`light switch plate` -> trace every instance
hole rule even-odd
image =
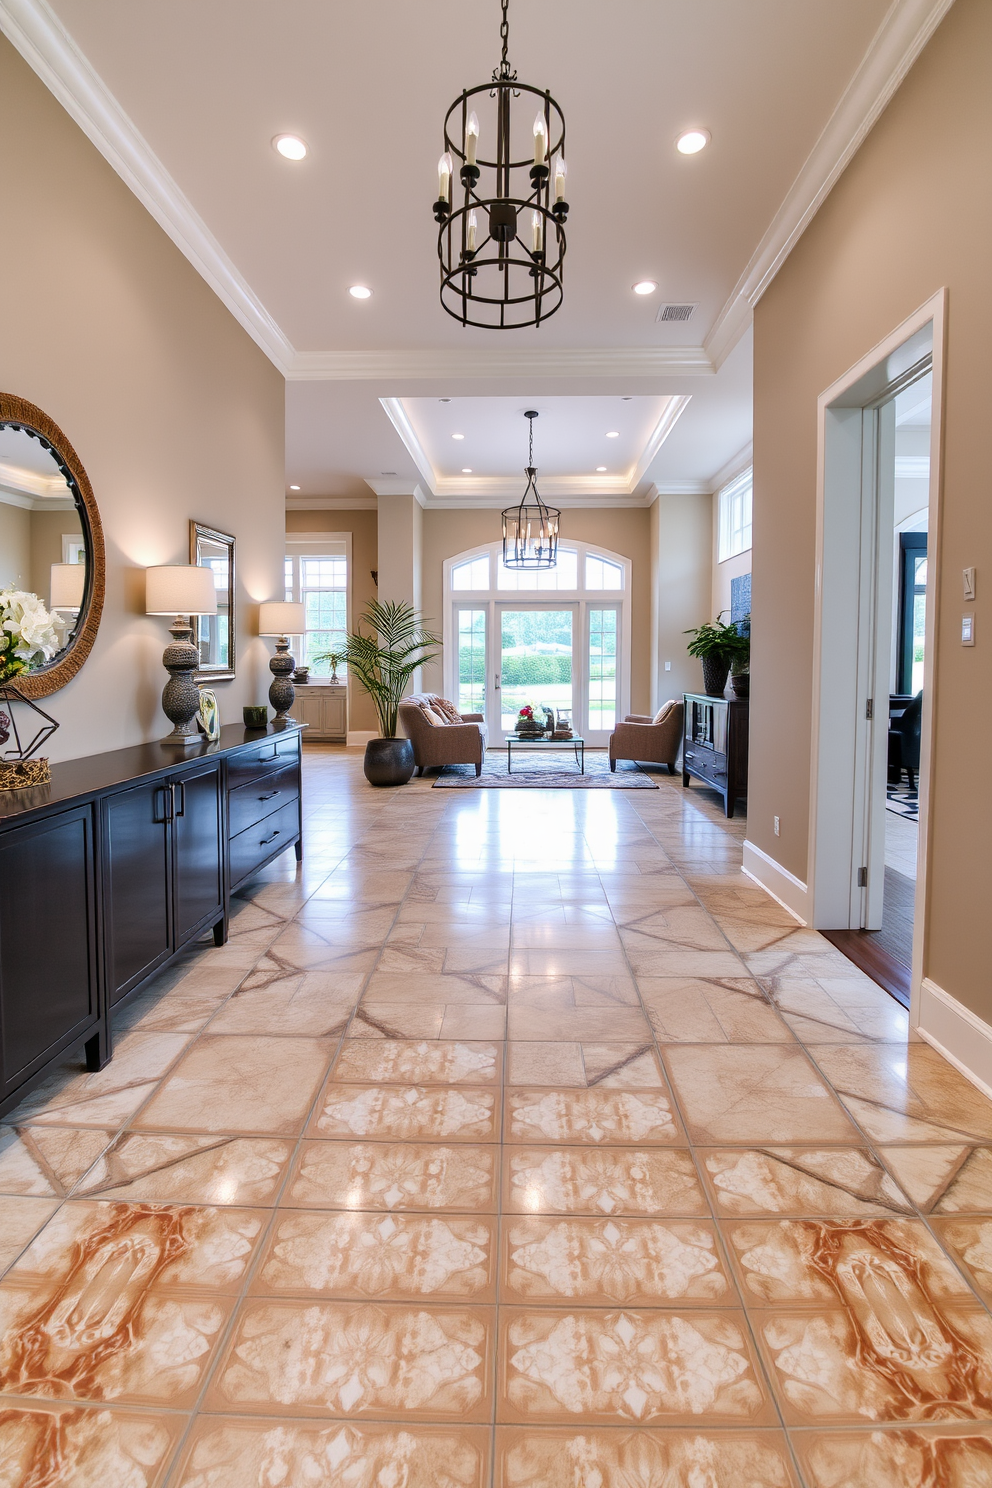
[[[974,631],[974,616],[970,615],[966,615],[962,617],[961,642],[962,646],[975,646]]]
[[[671,661],[666,661],[664,668],[666,672],[671,670],[672,666]]]
[[[968,567],[963,570],[963,592],[965,601],[973,601],[976,597],[976,571],[974,567]]]

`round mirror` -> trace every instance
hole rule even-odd
[[[38,614],[38,645],[26,668],[9,681],[28,698],[44,697],[64,686],[77,672],[93,645],[103,605],[105,573],[104,541],[99,515],[86,471],[59,427],[38,407],[16,396],[0,393],[0,592],[16,591],[37,602],[49,616],[48,623]]]

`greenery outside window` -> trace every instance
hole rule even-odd
[[[348,631],[348,612],[349,568],[347,548],[344,539],[328,540],[323,542],[289,543],[285,563],[285,599],[304,603],[306,626],[306,635],[291,638],[297,664],[309,666],[312,679],[330,677],[332,669],[330,661],[316,661],[315,657],[322,653],[337,653],[342,658],[337,667],[338,676],[343,679],[347,671],[343,661]]]

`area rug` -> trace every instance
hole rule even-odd
[[[506,750],[487,752],[481,776],[476,777],[474,765],[445,765],[432,788],[479,789],[499,788],[582,789],[658,789],[657,783],[634,762],[618,761],[615,774],[610,772],[608,756],[587,751],[585,758],[585,774],[579,774],[570,754],[540,754],[536,752],[515,756],[512,775],[507,773]]]
[[[910,788],[906,785],[887,785],[887,794],[886,807],[889,811],[914,821],[919,821],[919,806],[918,791]]]

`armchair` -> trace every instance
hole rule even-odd
[[[646,715],[627,715],[625,721],[617,725],[609,741],[610,772],[615,772],[617,759],[666,764],[670,774],[675,775],[675,765],[682,738],[684,704],[671,700],[653,717]]]
[[[418,775],[423,775],[424,769],[458,763],[474,764],[477,776],[481,775],[487,740],[487,731],[483,714],[459,714],[450,702],[433,694],[413,694],[399,703],[399,717],[403,728],[412,743]]]

